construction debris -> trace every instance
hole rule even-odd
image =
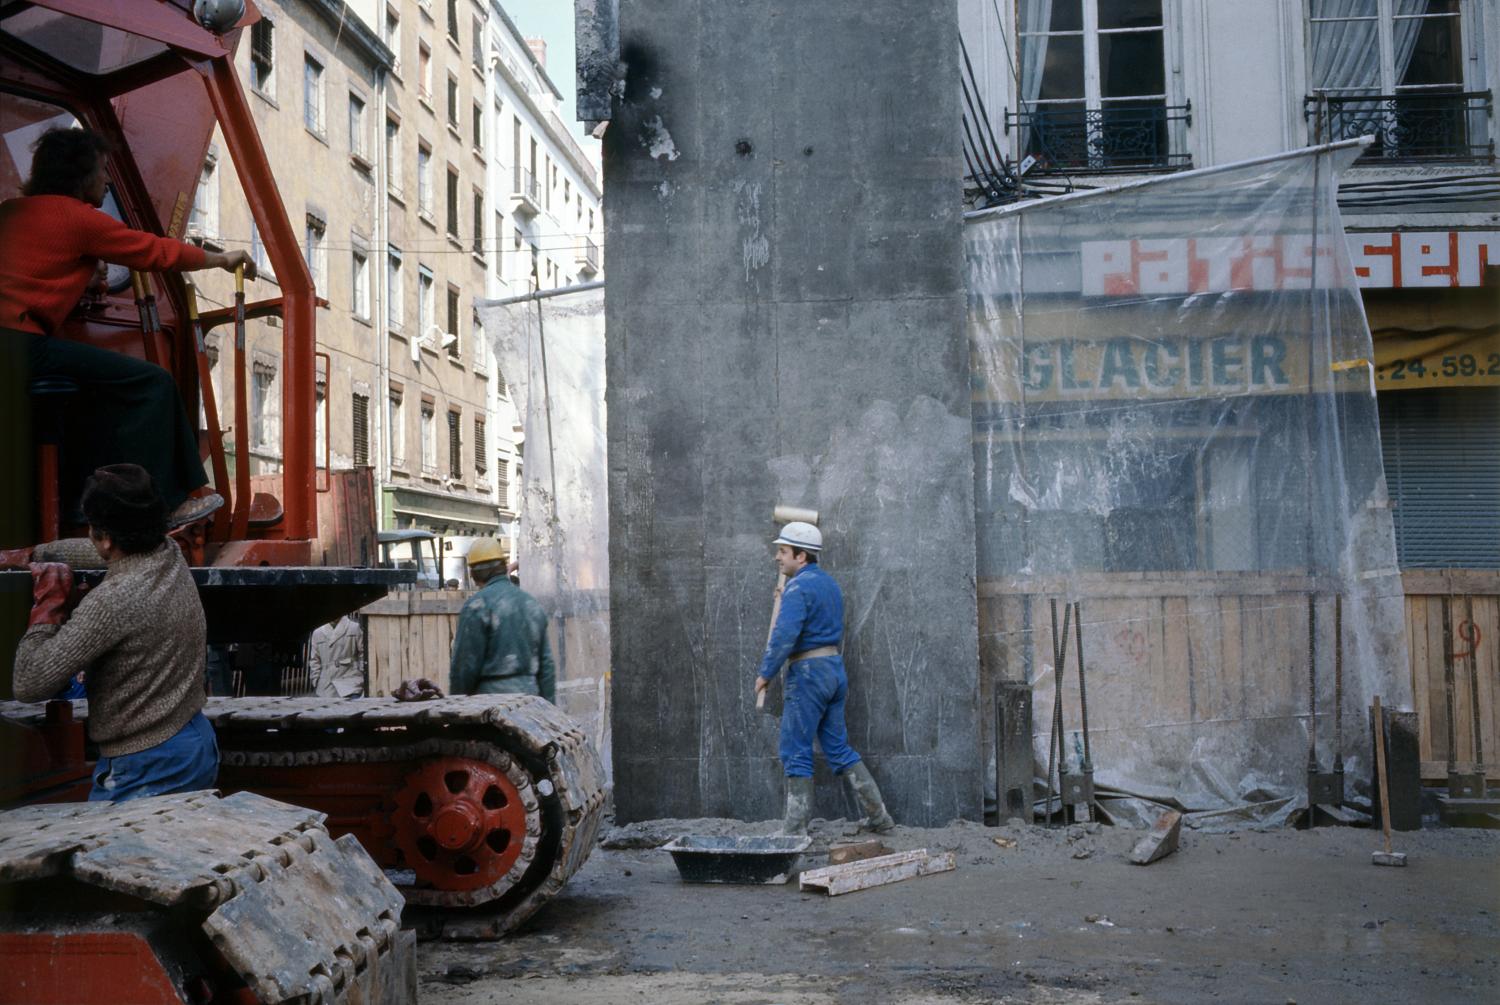
[[[1149,833],[1137,843],[1128,855],[1129,861],[1138,865],[1147,865],[1157,861],[1176,851],[1178,847],[1183,816],[1176,810],[1169,810],[1159,816]]]
[[[992,840],[997,846],[1003,849],[1013,849],[1018,846],[1018,842],[1014,839],[996,836]]]
[[[800,888],[803,892],[820,891],[832,896],[952,870],[957,866],[955,856],[952,852],[930,855],[925,848],[832,866],[801,873]]]

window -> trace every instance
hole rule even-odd
[[[461,451],[461,412],[457,410],[450,410],[447,415],[448,435],[448,472],[451,479],[457,481],[462,480],[463,474]]]
[[[307,264],[317,291],[326,293],[326,222],[319,217],[309,213],[306,218],[306,238],[305,255]]]
[[[435,410],[432,400],[424,399],[421,406],[420,420],[421,424],[421,463],[423,475],[436,475],[436,451],[437,447],[435,421]]]
[[[484,117],[482,105],[477,101],[472,104],[471,142],[474,150],[479,153],[483,153],[483,123]]]
[[[448,37],[455,43],[459,43],[459,27],[458,0],[447,0],[447,17],[446,24]]]
[[[403,193],[403,177],[400,135],[400,124],[398,120],[388,118],[385,127],[385,155],[387,167],[387,177],[388,191],[399,196]]]
[[[448,346],[447,351],[450,358],[456,360],[460,358],[461,345],[459,319],[461,296],[460,290],[455,286],[450,285],[447,290],[447,333],[453,337]]]
[[[219,187],[216,151],[210,148],[201,173],[188,223],[188,236],[199,241],[214,241],[219,235]]]
[[[1035,155],[1042,168],[1077,168],[1100,171],[1156,169],[1187,166],[1187,156],[1170,153],[1169,124],[1187,121],[1187,108],[1167,105],[1164,30],[1161,0],[1057,0],[1049,5],[1022,4],[1020,14],[1020,113],[1007,112],[1007,124],[1018,130],[1018,156]]]
[[[355,393],[352,397],[352,426],[353,430],[352,463],[354,467],[364,467],[369,465],[369,395]]]
[[[487,472],[487,447],[485,418],[477,415],[474,420],[474,459],[476,475],[482,479]]]
[[[430,46],[424,41],[419,41],[418,80],[418,92],[421,99],[430,103],[432,92],[432,62]]]
[[[277,279],[266,248],[260,236],[256,223],[252,219],[251,224],[251,255],[256,265],[257,279],[265,279],[273,282]]]
[[[460,126],[459,107],[459,86],[457,78],[450,74],[447,78],[447,121],[450,127],[456,129]]]
[[[387,302],[388,312],[387,321],[389,329],[400,330],[404,321],[404,277],[402,252],[397,248],[389,245],[387,255]]]
[[[471,339],[473,364],[476,370],[482,370],[486,364],[488,349],[485,339],[483,321],[476,307],[471,314]]]
[[[1318,141],[1343,139],[1373,133],[1377,140],[1364,152],[1363,159],[1463,159],[1489,156],[1486,94],[1465,92],[1464,24],[1459,0],[1308,0],[1308,57],[1310,92],[1306,108]]]
[[[274,24],[269,18],[262,16],[261,20],[252,25],[250,53],[251,75],[251,86],[265,96],[274,98],[275,92],[274,81]]]
[[[591,207],[588,211],[588,233],[592,234],[594,231],[594,211]]]
[[[370,321],[370,301],[368,251],[356,247],[352,253],[352,309],[355,317],[364,321]]]
[[[525,280],[523,248],[524,244],[524,238],[521,229],[515,228],[513,236],[513,253],[512,257],[513,269],[512,282],[519,286],[524,284]]]
[[[320,373],[316,376],[315,395],[315,445],[314,456],[315,468],[323,469],[325,459],[328,455],[327,426],[325,414],[325,407],[327,400],[326,374]]]
[[[394,7],[387,7],[386,11],[383,41],[393,54],[391,73],[399,79],[401,70],[401,43],[400,20],[399,12]]]
[[[503,510],[513,511],[510,505],[510,494],[509,489],[510,485],[509,474],[510,462],[506,457],[497,458],[496,485],[498,507]]]
[[[485,254],[484,232],[485,212],[484,197],[482,191],[476,187],[473,191],[473,216],[472,253],[482,259]]]
[[[418,211],[430,217],[432,211],[432,185],[431,172],[432,150],[424,143],[420,143],[418,147],[417,161],[418,181]]]
[[[501,234],[505,234],[505,218],[499,214],[499,210],[495,210],[495,248],[495,279],[505,279],[505,274],[502,265],[505,259],[504,255],[499,254],[499,242],[501,242]]]
[[[447,200],[446,229],[449,236],[457,239],[459,232],[459,176],[457,171],[450,167],[447,173]]]
[[[568,204],[569,204],[571,196],[571,183],[569,179],[564,176],[563,183],[563,201],[565,209]]]
[[[484,48],[484,37],[483,24],[479,17],[473,17],[471,27],[471,58],[473,69],[483,74],[485,69]]]
[[[253,365],[253,377],[250,389],[250,417],[251,433],[250,438],[252,447],[264,449],[271,445],[272,437],[271,411],[273,407],[272,390],[275,377],[275,369],[268,364],[258,362]]]
[[[543,176],[544,198],[544,204],[546,209],[550,211],[552,200],[552,189],[555,184],[555,175],[553,171],[550,155],[544,156],[545,172]]]
[[[400,387],[393,386],[389,390],[387,404],[388,411],[387,416],[387,455],[389,464],[394,468],[403,467],[405,463],[404,452],[405,441],[403,391]]]
[[[367,149],[365,115],[366,107],[365,101],[359,95],[351,94],[349,98],[349,141],[351,155],[362,160],[367,160]]]
[[[422,338],[430,333],[435,324],[434,317],[434,280],[431,271],[425,267],[419,267],[419,309],[417,337]]]
[[[325,131],[325,109],[324,76],[322,64],[311,55],[305,55],[304,74],[304,124],[311,131],[321,136]]]

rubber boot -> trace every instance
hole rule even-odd
[[[814,791],[814,780],[810,777],[786,777],[786,802],[785,817],[782,828],[782,835],[802,836],[807,834],[812,811]]]
[[[865,816],[860,825],[861,830],[866,830],[877,833],[884,833],[894,829],[895,822],[886,809],[878,785],[864,762],[858,761],[844,773],[844,778]]]

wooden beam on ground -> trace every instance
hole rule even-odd
[[[802,891],[819,891],[834,896],[955,869],[957,860],[952,852],[930,855],[924,848],[802,872],[799,886]]]

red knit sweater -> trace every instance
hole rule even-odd
[[[100,260],[144,271],[202,269],[206,253],[194,245],[132,229],[77,198],[57,195],[21,197],[0,202],[0,327],[42,334],[55,334],[86,290]]]

